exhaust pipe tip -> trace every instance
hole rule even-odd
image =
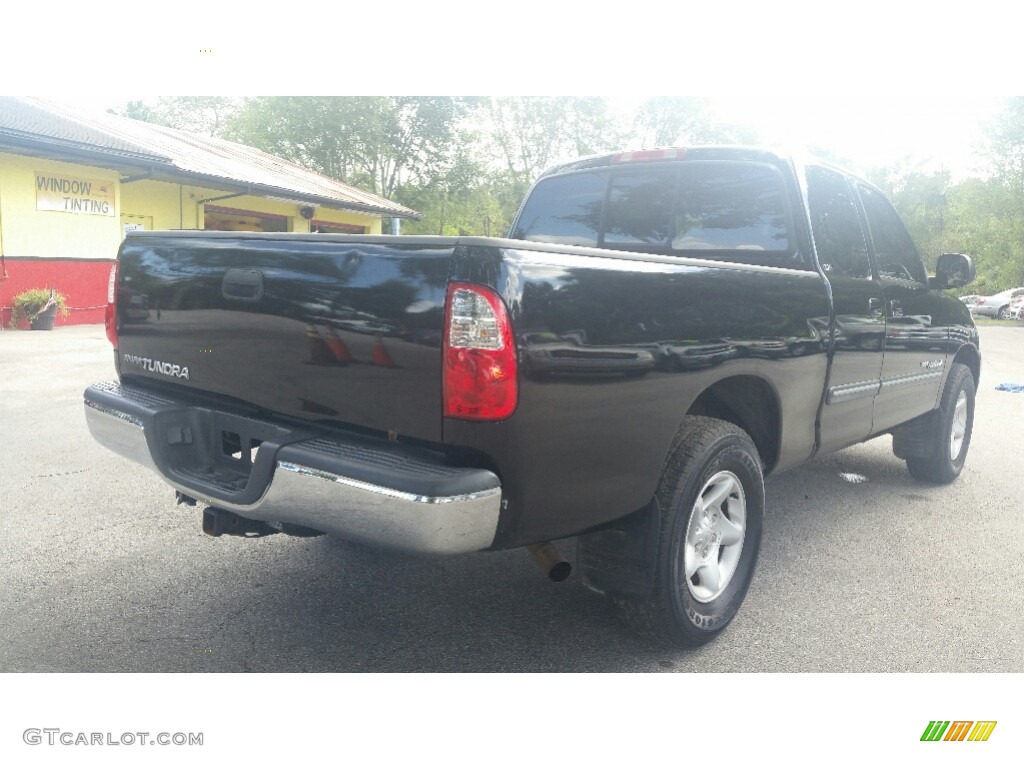
[[[572,566],[551,543],[546,543],[529,545],[527,549],[551,582],[559,583],[568,579],[572,571]]]
[[[553,566],[548,572],[548,576],[549,580],[555,583],[559,583],[568,579],[572,571],[572,567],[570,563],[566,561],[562,561],[553,565]]]

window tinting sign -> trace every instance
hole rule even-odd
[[[36,172],[35,177],[37,196],[37,211],[55,211],[87,215],[115,216],[114,195],[114,182],[53,174],[43,174]]]

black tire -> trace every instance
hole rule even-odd
[[[1009,305],[1005,305],[998,310],[996,314],[996,318],[1006,320],[1010,319]]]
[[[736,614],[748,590],[755,569],[761,537],[764,508],[763,472],[758,453],[748,434],[731,423],[704,417],[688,417],[683,423],[659,483],[657,498],[662,512],[653,594],[645,598],[612,598],[627,625],[643,635],[663,644],[686,647],[704,644],[722,632]],[[700,517],[691,521],[701,494],[706,499],[730,491],[709,514],[720,522],[703,524]],[[717,525],[733,532],[744,501],[741,542],[727,545]],[[712,571],[726,583],[701,584],[702,575]],[[696,562],[702,563],[688,580],[684,570]],[[703,531],[710,539],[697,536],[698,546],[692,546],[694,535]]]
[[[976,391],[972,372],[965,364],[953,363],[942,396],[939,410],[933,421],[932,433],[928,440],[933,450],[926,456],[907,456],[906,461],[909,472],[914,478],[931,483],[946,484],[956,479],[963,468],[970,444],[972,433]],[[958,407],[960,403],[963,394],[963,419],[959,418]],[[960,433],[959,446],[954,442],[955,430]]]

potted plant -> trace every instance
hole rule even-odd
[[[69,313],[65,296],[54,289],[37,288],[24,291],[15,296],[12,303],[11,327],[18,327],[23,321],[27,321],[33,330],[47,330],[52,329],[54,321],[58,313],[65,319]]]

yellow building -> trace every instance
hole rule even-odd
[[[295,232],[382,233],[382,219],[419,218],[419,213],[381,197],[240,144],[111,115],[86,115],[39,99],[0,97],[0,322],[8,323],[12,298],[27,288],[55,288],[66,296],[72,312],[65,323],[102,323],[110,265],[126,232],[132,229],[191,229]]]

